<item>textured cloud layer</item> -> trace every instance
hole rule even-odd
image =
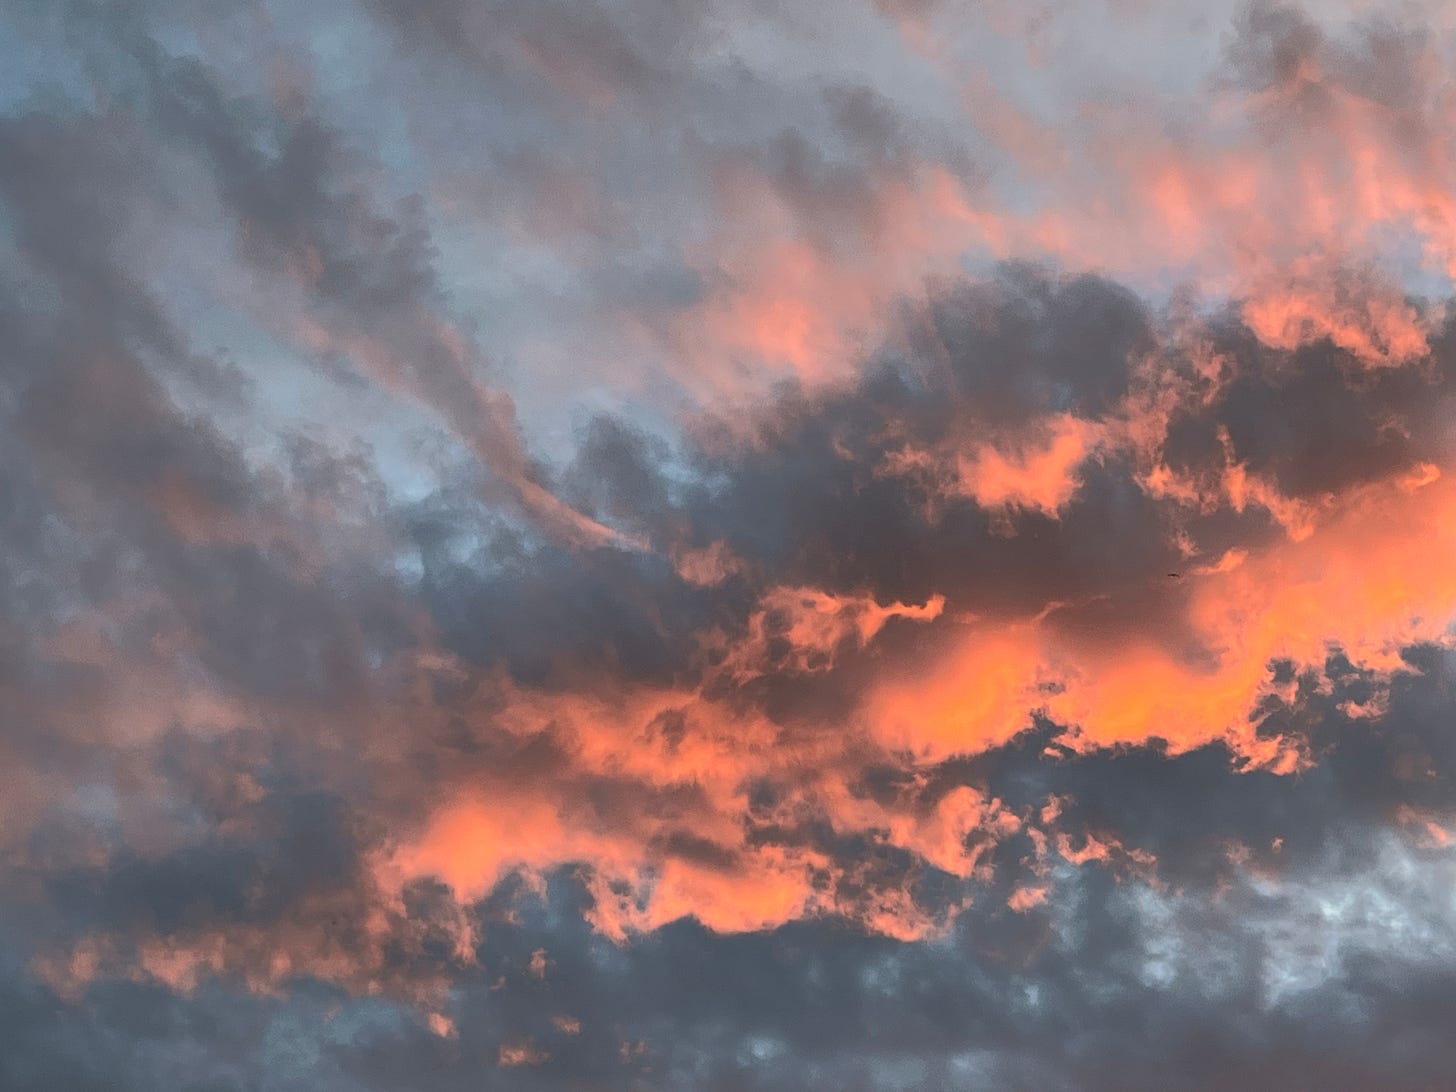
[[[1452,13],[1443,8],[865,3],[331,1],[317,5],[19,4],[6,11],[0,98],[0,1023],[0,1088],[77,1088],[558,1088],[1426,1088],[1447,1079],[1456,977],[1452,619],[1456,619],[1456,214],[1451,207]]]

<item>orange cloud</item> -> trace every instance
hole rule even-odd
[[[869,701],[866,716],[880,739],[927,761],[980,750],[1005,740],[1027,724],[1034,709],[1072,728],[1071,740],[1084,747],[1137,743],[1160,737],[1180,751],[1222,738],[1255,763],[1286,769],[1299,758],[1282,740],[1258,738],[1250,721],[1276,658],[1319,666],[1331,646],[1342,647],[1353,660],[1384,670],[1399,669],[1398,649],[1417,641],[1443,639],[1456,609],[1456,566],[1442,562],[1456,545],[1456,490],[1439,478],[1416,492],[1386,482],[1356,490],[1308,532],[1247,555],[1240,565],[1215,565],[1194,577],[1185,612],[1201,652],[1189,657],[1147,636],[1085,642],[1058,629],[1058,607],[1021,624],[972,623],[928,673],[883,680]]]
[[[1053,517],[1073,498],[1081,484],[1078,470],[1087,459],[1093,457],[1104,439],[1104,426],[1061,413],[1026,430],[1024,434],[999,442],[973,442],[948,452],[934,453],[907,445],[887,455],[881,472],[889,476],[910,478],[927,492],[930,512],[934,513],[943,501],[952,498],[970,498],[986,509],[1038,511]]]
[[[939,624],[943,650],[932,659],[886,661],[876,669],[851,724],[831,735],[817,726],[779,724],[737,702],[731,689],[712,699],[695,690],[616,685],[545,696],[496,680],[490,723],[522,741],[552,735],[567,749],[570,767],[535,785],[457,785],[423,825],[379,859],[379,877],[388,890],[415,876],[439,876],[465,901],[482,895],[513,870],[537,872],[572,862],[586,863],[597,928],[618,939],[688,915],[722,932],[762,929],[804,916],[839,913],[893,935],[921,935],[938,927],[904,892],[881,888],[869,902],[846,865],[812,848],[750,838],[754,821],[785,826],[813,814],[845,833],[872,836],[955,876],[976,878],[986,847],[1022,828],[1020,819],[965,786],[926,804],[912,796],[878,804],[847,789],[862,739],[925,763],[1004,744],[1040,713],[1068,727],[1065,741],[1084,749],[1164,739],[1177,752],[1222,738],[1250,763],[1287,773],[1305,761],[1296,742],[1258,733],[1252,716],[1272,686],[1270,663],[1281,658],[1316,667],[1335,644],[1356,661],[1382,671],[1400,669],[1399,647],[1441,637],[1456,611],[1456,568],[1432,562],[1456,550],[1456,486],[1424,471],[1416,478],[1361,487],[1333,501],[1304,532],[1191,569],[1165,601],[1171,617],[1182,617],[1191,641],[1173,647],[1155,637],[1156,627],[1113,639],[1060,623],[1077,604],[1053,604],[1027,620],[942,619],[943,599],[912,607],[789,587],[767,592],[738,644],[729,646],[718,677],[738,685],[770,670],[781,675],[827,673],[839,648],[866,646],[894,617]],[[639,787],[622,796],[609,825],[574,796],[581,777],[622,779]],[[1139,854],[1089,833],[1079,845],[1059,836],[1057,851],[1072,864],[1102,859],[1147,864]],[[770,814],[751,822],[747,787],[756,777],[776,780],[786,792]],[[1034,905],[1037,889],[1025,888],[1012,899],[1020,909]],[[655,803],[647,788],[677,794]]]
[[[891,619],[898,618],[924,622],[938,618],[946,600],[937,594],[920,607],[897,602],[882,606],[868,596],[836,596],[811,588],[777,587],[766,594],[749,620],[747,635],[727,648],[720,669],[741,683],[767,672],[798,674],[821,672],[831,669],[842,646],[865,647]]]
[[[675,569],[680,577],[690,584],[700,587],[710,587],[717,586],[742,570],[742,563],[722,540],[718,540],[701,549],[688,549],[675,552],[673,558]]]
[[[498,1066],[503,1067],[538,1066],[549,1060],[549,1053],[536,1046],[531,1039],[523,1039],[502,1044],[498,1053]]]

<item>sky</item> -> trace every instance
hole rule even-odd
[[[1442,2],[1150,0],[15,0],[0,6],[0,1091],[511,1091],[1450,1089],[1456,1057],[1456,372],[1456,6]]]

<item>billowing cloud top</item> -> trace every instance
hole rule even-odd
[[[1456,12],[1444,4],[964,3],[959,0],[341,0],[196,4],[20,1],[0,14],[0,1089],[1151,1089],[1448,1087],[1456,1006],[1456,311]]]

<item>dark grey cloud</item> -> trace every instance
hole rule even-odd
[[[404,977],[441,958],[450,975],[457,1039],[430,1035],[412,1007],[356,999],[304,976],[287,982],[283,999],[250,996],[221,980],[185,996],[137,983],[97,983],[80,1005],[56,1000],[23,974],[6,1003],[20,1047],[6,1060],[8,1086],[144,1087],[174,1078],[177,1056],[222,1087],[465,1088],[487,1070],[501,1087],[863,1088],[992,1086],[1036,1088],[1225,1087],[1231,1073],[1248,1086],[1426,1087],[1450,1060],[1440,1031],[1450,1014],[1449,921],[1406,902],[1400,872],[1424,860],[1400,807],[1450,817],[1450,653],[1421,647],[1406,654],[1412,670],[1388,683],[1334,654],[1318,673],[1274,665],[1275,680],[1293,683],[1292,697],[1266,706],[1267,728],[1300,737],[1314,765],[1296,777],[1242,769],[1222,745],[1174,756],[1155,746],[1075,755],[1058,746],[1048,724],[978,758],[948,762],[922,781],[889,766],[861,789],[888,799],[973,785],[1029,815],[1055,796],[1063,803],[1056,829],[1077,846],[1089,834],[1156,857],[1151,873],[1048,862],[1053,888],[1047,904],[1017,913],[1005,905],[1016,884],[1036,881],[1034,843],[1020,834],[992,851],[996,872],[944,940],[905,945],[824,920],[743,936],[717,936],[687,921],[616,947],[585,925],[585,894],[569,871],[552,878],[545,903],[510,886],[468,910],[480,927],[476,964],[454,964],[448,932],[428,933],[442,894],[423,886],[408,897],[409,947],[386,949],[387,966]],[[62,868],[44,877],[46,896],[65,930],[103,924],[163,935],[192,926],[276,926],[314,905],[331,937],[349,936],[365,803],[275,782],[299,755],[201,752],[183,735],[159,744],[173,786],[189,786],[206,828],[253,815],[251,838],[207,836],[159,859],[113,855],[101,869]],[[540,681],[532,656],[592,664],[598,652],[567,637],[593,633],[617,649],[611,667],[649,678],[659,669],[633,643],[632,589],[659,602],[717,599],[728,620],[741,589],[686,591],[662,565],[610,550],[581,555],[503,554],[454,576],[461,620],[446,628],[480,661],[503,657],[528,681]],[[655,468],[664,454],[623,425],[600,421],[583,437],[583,461],[565,477],[585,510],[700,536],[721,533],[779,579],[793,564],[727,524],[725,496],[771,477],[746,464],[713,466],[728,493],[677,492]],[[811,452],[837,438],[868,444],[885,410],[946,416],[942,406],[917,409],[906,381],[881,375],[853,393],[778,407]],[[1316,926],[1299,923],[1354,889],[1372,890],[1404,916],[1395,936],[1337,915]],[[763,832],[766,838],[863,858],[871,847],[811,828]],[[247,804],[215,772],[248,761],[276,784]],[[1288,932],[1325,929],[1333,962],[1291,972],[1309,954]],[[563,757],[518,755],[516,770],[567,775]],[[540,1064],[499,1069],[501,1045],[529,1044]],[[1341,707],[1367,704],[1388,684],[1387,712],[1355,721]],[[600,815],[643,786],[598,784]],[[1416,927],[1435,931],[1430,951],[1405,948],[1400,938]],[[756,523],[788,520],[757,492]],[[801,458],[783,442],[745,460]],[[1282,994],[1268,983],[1303,972],[1309,984]],[[702,624],[692,615],[660,621],[669,635]],[[827,476],[838,464],[822,453],[804,464]],[[339,464],[325,463],[322,489],[335,491]],[[685,836],[663,850],[675,856],[697,853]],[[544,607],[567,601],[571,615],[553,620]],[[549,954],[542,977],[531,971],[534,952]],[[890,540],[911,514],[880,527]],[[580,1022],[579,1034],[564,1032],[557,1016]],[[593,594],[618,596],[592,613]]]
[[[431,0],[422,4],[399,3],[394,0],[371,0],[369,6],[376,9],[408,45],[441,47],[498,79],[502,67],[518,78],[528,78],[581,97],[621,94],[644,95],[663,88],[670,69],[697,38],[705,18],[701,7],[672,0],[655,0],[646,6],[596,2],[581,6],[550,2],[525,9],[506,3],[469,4],[451,0]]]
[[[1284,495],[1311,499],[1367,482],[1379,481],[1432,457],[1439,442],[1439,425],[1432,411],[1450,397],[1451,371],[1442,328],[1428,367],[1360,375],[1355,361],[1326,342],[1300,349],[1283,360],[1275,360],[1245,331],[1232,329],[1218,348],[1231,354],[1237,373],[1208,405],[1175,415],[1165,449],[1169,466],[1196,474],[1218,466],[1223,456],[1219,431],[1227,435],[1233,459],[1262,474],[1270,475]]]

